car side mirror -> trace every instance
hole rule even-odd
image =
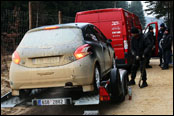
[[[107,39],[106,42],[109,44],[111,44],[112,40],[111,39]]]

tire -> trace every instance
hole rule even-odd
[[[99,69],[99,67],[97,66],[95,66],[94,73],[94,91],[95,93],[99,93],[100,82],[101,76]]]
[[[31,96],[30,95],[32,90],[30,89],[26,90],[28,89],[24,89],[19,91],[21,99],[22,98]]]
[[[110,86],[111,97],[111,101],[114,103],[116,103],[124,101],[125,97],[125,93],[124,95],[125,92],[123,91],[124,89],[122,87],[121,80],[120,79],[120,75],[118,69],[114,68],[111,70],[110,81],[111,85]]]

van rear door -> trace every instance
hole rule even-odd
[[[90,14],[80,14],[76,15],[75,23],[76,22],[87,23],[91,23],[99,28],[99,26],[98,19],[99,21],[97,13],[91,13],[93,14],[88,13]]]
[[[149,26],[151,26],[155,29],[153,29],[155,40],[155,50],[153,50],[152,56],[155,57],[159,56],[158,55],[158,39],[157,41],[158,35],[158,22],[152,22],[148,24],[143,33],[144,33],[144,35],[148,32]]]
[[[119,59],[123,59],[124,57],[124,47],[123,43],[122,26],[122,15],[120,10],[114,10],[116,11],[104,12],[100,12],[99,15],[99,21],[100,29],[103,33],[108,39],[112,39],[112,44],[111,42],[113,49],[114,47],[115,54],[118,60]]]

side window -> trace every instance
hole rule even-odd
[[[155,24],[151,24],[145,29],[144,34],[148,34],[147,33],[149,29],[149,26],[152,26],[153,28],[154,35],[156,36],[156,29]]]
[[[93,26],[92,29],[94,33],[97,37],[99,40],[99,41],[106,42],[106,38],[102,33],[97,27]]]
[[[96,36],[94,34],[89,27],[87,27],[84,35],[84,39],[88,41],[98,41]]]

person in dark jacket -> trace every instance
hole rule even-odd
[[[146,64],[146,68],[151,68],[153,67],[149,65],[152,54],[155,48],[155,38],[153,30],[153,27],[151,26],[149,26],[149,29],[145,36],[145,40],[146,40],[150,42],[150,48],[149,52],[147,56]],[[149,40],[147,40],[147,39],[148,39]]]
[[[129,85],[135,85],[135,79],[138,68],[139,67],[140,67],[141,75],[143,82],[143,84],[139,87],[142,88],[147,87],[148,85],[146,81],[147,80],[145,67],[146,63],[146,61],[145,60],[150,48],[150,43],[149,41],[144,39],[144,35],[143,34],[139,34],[139,33],[138,29],[134,27],[134,28],[131,29],[131,33],[132,37],[131,42],[131,51],[133,58],[133,63],[131,69],[131,79],[128,84]]]
[[[163,36],[164,32],[166,28],[163,22],[160,26],[160,30],[158,32],[158,38],[159,52],[158,53],[160,58],[160,62],[159,66],[163,67],[161,66],[163,66],[162,53],[162,49],[160,45],[159,44],[159,43]]]
[[[164,64],[162,68],[164,70],[169,68],[169,66],[168,66],[170,61],[171,51],[172,40],[172,36],[170,34],[170,29],[167,28],[164,33],[163,37],[160,42],[160,46],[162,47],[162,55],[164,60]]]

